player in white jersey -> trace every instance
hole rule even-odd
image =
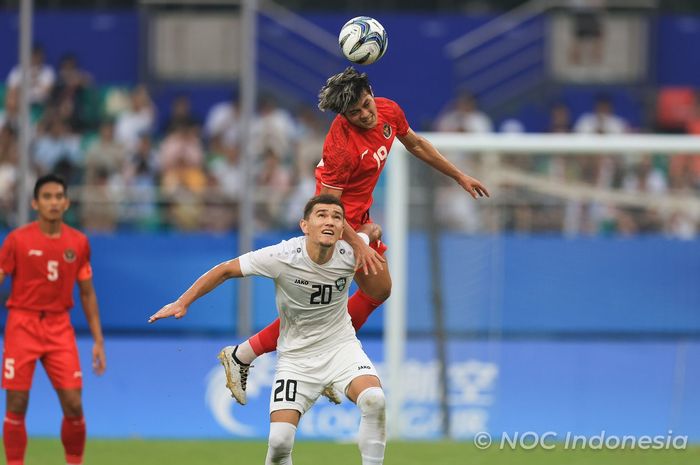
[[[301,417],[314,403],[326,386],[333,385],[359,406],[361,417],[358,439],[363,465],[382,465],[386,443],[385,420],[385,398],[375,368],[360,346],[347,311],[348,289],[355,272],[355,260],[352,247],[340,239],[344,225],[345,214],[342,202],[335,196],[319,195],[307,202],[300,225],[305,235],[251,252],[216,266],[203,275],[176,301],[165,306],[149,318],[149,322],[168,317],[182,318],[191,304],[227,279],[254,275],[265,276],[275,280],[276,301],[281,323],[278,344],[278,364],[270,401],[270,432],[265,465],[292,465],[291,453],[297,426]],[[370,223],[362,232],[366,241],[378,239],[379,230]],[[224,363],[229,378],[231,367]],[[229,358],[236,355],[223,351]]]

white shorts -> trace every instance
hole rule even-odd
[[[376,369],[362,348],[358,340],[339,345],[334,351],[317,356],[303,359],[287,359],[283,357],[279,359],[274,382],[272,386],[270,401],[270,412],[288,409],[299,411],[302,415],[311,408],[326,386],[331,385],[336,389],[346,394],[351,381],[358,377],[368,375],[378,376]]]

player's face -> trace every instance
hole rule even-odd
[[[364,91],[357,104],[348,109],[344,114],[344,115],[349,122],[354,125],[364,129],[370,129],[376,126],[377,122],[377,110],[375,101],[372,95],[368,92]]]
[[[37,198],[32,200],[32,208],[37,211],[39,218],[46,221],[58,221],[62,219],[64,212],[69,208],[69,201],[62,185],[58,183],[50,182],[43,185],[39,190]]]
[[[301,220],[301,228],[311,241],[325,247],[332,247],[341,237],[344,224],[344,217],[343,212],[340,206],[332,204],[317,204],[313,208],[308,218]]]

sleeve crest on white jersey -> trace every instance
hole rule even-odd
[[[355,259],[354,252],[351,246],[347,242],[340,240],[337,246],[338,253],[343,264],[348,266],[352,270],[354,270],[355,263]]]

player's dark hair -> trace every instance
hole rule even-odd
[[[40,189],[44,185],[48,183],[56,183],[60,184],[63,188],[65,194],[67,194],[67,184],[63,178],[55,174],[49,174],[39,177],[35,184],[33,192],[34,199],[38,199]]]
[[[340,206],[343,212],[343,216],[345,216],[345,210],[344,206],[342,202],[339,198],[332,195],[326,194],[321,194],[323,195],[318,195],[310,199],[305,206],[303,218],[307,221],[315,205],[322,204],[327,205],[327,204]]]
[[[360,73],[351,66],[342,72],[330,77],[320,91],[318,96],[319,100],[318,107],[321,111],[330,110],[339,114],[343,114],[352,106],[358,102],[364,91],[372,93],[368,77],[366,73]]]

